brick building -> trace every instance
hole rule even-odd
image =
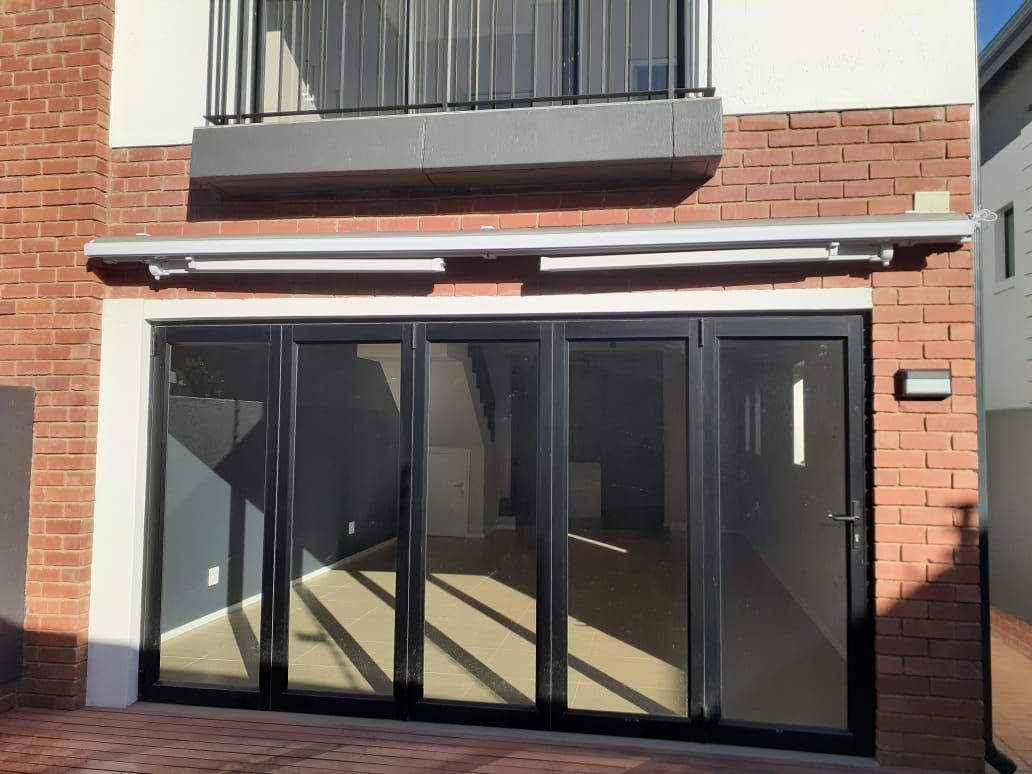
[[[980,770],[985,752],[979,555],[971,143],[976,85],[972,2],[941,0],[934,16],[897,2],[618,2],[441,2],[9,0],[0,18],[0,381],[35,389],[22,673],[0,691],[0,706],[124,706],[139,699],[544,727],[848,753],[932,769]]]

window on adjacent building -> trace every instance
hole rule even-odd
[[[1015,222],[1013,204],[1001,212],[1001,219],[1003,223],[1003,278],[1007,279],[1015,276]]]

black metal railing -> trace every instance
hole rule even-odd
[[[212,124],[247,123],[356,115],[379,115],[668,98],[713,92],[698,82],[695,49],[698,0],[210,0],[209,71],[206,119]]]

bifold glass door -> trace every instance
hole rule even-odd
[[[170,326],[155,329],[150,523],[140,690],[145,699],[660,736],[847,752],[869,752],[873,722],[866,556],[862,319],[858,317],[758,318]]]

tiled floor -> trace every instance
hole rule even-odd
[[[1032,772],[1032,661],[998,637],[992,637],[993,726],[997,745],[1018,767],[1018,772]]]
[[[660,617],[666,607],[683,612],[687,606],[677,582],[662,577],[661,565],[683,574],[683,567],[664,556],[663,540],[623,538],[621,553],[577,545],[575,553],[592,550],[603,554],[598,573],[590,561],[577,564],[585,570],[573,580],[570,623],[570,705],[576,707],[632,713],[684,714],[686,710],[686,672],[674,664],[686,662],[686,623]],[[499,530],[486,540],[433,538],[428,552],[432,571],[427,585],[424,696],[436,699],[533,705],[535,694],[535,575],[533,550],[523,550],[515,532]],[[393,542],[295,585],[291,595],[288,681],[290,689],[392,694],[395,583]],[[161,678],[167,681],[241,687],[257,686],[259,601],[171,638],[162,643]]]

